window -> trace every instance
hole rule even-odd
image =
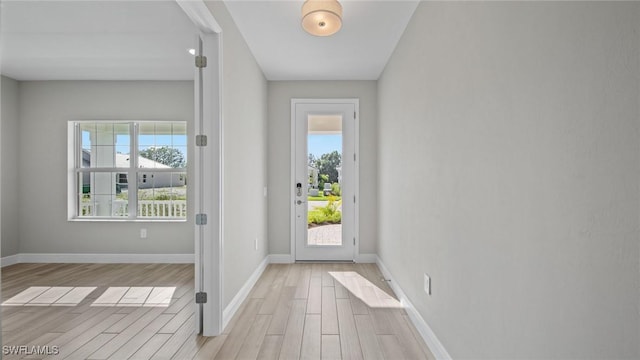
[[[187,135],[186,122],[171,122],[91,121],[70,121],[69,126],[69,187],[71,195],[69,201],[69,214],[71,219],[110,219],[185,220],[187,215]]]

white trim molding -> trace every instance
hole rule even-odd
[[[292,263],[294,262],[293,258],[291,254],[272,254],[268,255],[269,259],[269,263],[276,264],[285,264]]]
[[[194,263],[194,254],[93,254],[71,253],[22,253],[2,258],[2,267],[18,263],[107,263],[111,264],[124,263],[160,263],[183,264],[190,264]]]
[[[10,256],[2,257],[0,260],[0,267],[4,267],[16,264],[20,262],[20,258],[19,254],[15,254]]]
[[[258,266],[242,287],[236,294],[229,304],[225,308],[223,312],[222,319],[222,329],[224,330],[232,318],[238,310],[243,302],[245,301],[251,290],[259,279],[269,263],[269,256],[266,256],[263,260]]]
[[[435,357],[437,359],[451,359],[451,357],[428,324],[420,314],[400,287],[382,261],[380,257],[376,255],[376,263],[380,269],[384,277],[389,280],[389,284],[405,309],[409,317],[416,328]]]
[[[184,12],[198,28],[201,31],[205,33],[221,33],[222,29],[206,5],[204,1],[184,0],[175,0]]]

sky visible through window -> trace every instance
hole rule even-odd
[[[309,134],[308,137],[308,152],[319,159],[321,155],[337,151],[342,154],[342,134],[328,135],[313,135]]]
[[[187,145],[187,135],[139,135],[139,139],[138,141],[140,150],[145,149],[153,145],[147,145],[150,144],[157,144],[157,146],[170,145],[173,147],[183,147]],[[116,137],[116,153],[129,154],[130,152],[130,138],[128,134],[118,134]],[[82,131],[82,140],[83,148],[90,151],[90,133],[87,131]],[[186,159],[187,154],[184,155]]]
[[[322,154],[330,153],[334,151],[342,152],[342,134],[328,135],[308,135],[308,151],[318,159]],[[139,144],[172,144],[172,146],[187,146],[187,139],[186,135],[139,135]],[[130,139],[128,134],[116,135],[116,152],[124,154],[130,154]],[[90,150],[90,135],[88,131],[82,131],[82,140],[83,148]],[[148,147],[148,145],[141,145],[140,148],[143,149]]]

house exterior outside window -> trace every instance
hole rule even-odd
[[[187,217],[187,129],[185,121],[70,121],[68,125],[68,160],[69,166],[68,187],[69,191],[68,214],[69,220],[163,220],[184,221]]]

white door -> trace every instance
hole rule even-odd
[[[292,99],[292,106],[292,176],[291,192],[292,206],[292,242],[295,249],[295,260],[326,260],[353,261],[355,256],[357,207],[355,202],[357,190],[357,159],[356,155],[358,99],[336,99],[318,100]]]

